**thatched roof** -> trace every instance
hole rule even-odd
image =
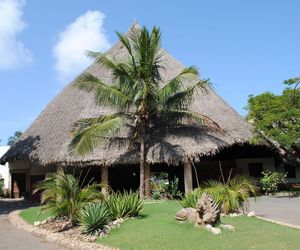
[[[95,105],[93,94],[74,88],[71,82],[52,100],[44,110],[24,133],[20,139],[1,159],[1,163],[18,159],[29,159],[43,165],[55,164],[68,165],[83,165],[105,164],[109,165],[116,164],[134,164],[139,162],[139,155],[138,151],[133,151],[129,152],[127,146],[116,144],[99,148],[92,153],[83,157],[79,157],[71,153],[69,149],[69,145],[71,138],[70,131],[74,122],[81,118],[94,117],[100,114],[105,114],[113,112],[106,107],[100,107]],[[191,130],[188,135],[170,135],[163,138],[158,134],[152,141],[147,156],[148,163],[160,163],[177,164],[184,161],[190,156],[197,162],[202,156],[212,155],[216,153],[222,148],[231,146],[234,144],[248,142],[252,135],[251,126],[229,105],[213,90],[209,88],[209,94],[201,94],[195,97],[194,101],[191,106],[191,110],[204,114],[216,121],[225,132],[224,134],[214,134],[206,132],[194,134]],[[166,69],[162,73],[163,79],[166,81],[171,79],[179,73],[184,67],[181,63],[176,60],[165,51],[163,55],[164,64]],[[103,66],[93,64],[86,70],[107,82],[112,82],[112,74]],[[120,60],[126,56],[126,52],[119,41],[108,52],[109,56],[116,60]]]

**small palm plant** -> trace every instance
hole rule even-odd
[[[125,59],[116,61],[107,54],[92,52],[87,53],[90,57],[94,58],[96,63],[104,66],[112,72],[114,82],[108,83],[89,73],[84,73],[78,77],[74,85],[78,88],[95,94],[96,105],[110,107],[117,112],[93,118],[81,119],[74,124],[73,139],[70,146],[74,153],[81,155],[89,153],[100,146],[117,137],[120,130],[126,128],[129,132],[128,140],[129,150],[134,146],[139,149],[140,157],[140,196],[144,198],[145,190],[145,171],[147,150],[151,144],[151,137],[159,135],[162,139],[164,135],[174,129],[178,131],[187,127],[199,128],[203,133],[203,128],[217,131],[221,131],[217,123],[208,117],[189,109],[195,95],[199,90],[207,93],[209,81],[197,79],[198,71],[194,66],[183,69],[176,77],[164,82],[161,73],[165,70],[163,56],[164,52],[161,47],[161,33],[159,28],[154,27],[150,33],[145,27],[141,29],[133,28],[128,36],[118,33],[117,34],[128,55]],[[145,192],[149,194],[149,190]]]
[[[74,176],[70,174],[66,174],[61,168],[55,173],[48,173],[45,180],[38,183],[36,189],[35,187],[34,193],[41,191],[41,202],[45,204],[42,210],[50,210],[58,217],[66,216],[71,222],[74,226],[77,222],[78,218],[78,213],[82,207],[86,204],[91,202],[95,202],[103,199],[103,195],[99,191],[99,185],[92,184],[86,187],[82,187],[79,182]]]

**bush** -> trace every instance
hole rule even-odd
[[[1,179],[1,174],[0,176],[0,197],[4,196],[4,179]]]
[[[110,217],[113,219],[132,217],[138,216],[143,207],[143,203],[139,196],[138,192],[134,192],[130,191],[131,192],[124,191],[123,193],[119,192],[113,193],[109,196],[107,200],[105,201],[110,213]]]
[[[263,177],[260,180],[261,187],[263,191],[265,191],[266,194],[269,194],[277,192],[279,184],[285,183],[286,174],[278,172],[272,172],[268,170],[262,172]]]
[[[101,202],[97,202],[99,203],[92,203],[88,204],[81,208],[80,212],[78,217],[79,223],[82,227],[82,232],[86,234],[91,235],[98,234],[109,221],[109,211],[105,203]]]
[[[78,223],[78,214],[81,208],[88,203],[92,202],[96,202],[103,199],[103,197],[99,190],[99,185],[90,185],[84,188],[79,184],[79,180],[76,179],[73,175],[64,173],[63,169],[55,173],[48,173],[45,180],[38,183],[34,193],[42,191],[41,198],[41,202],[46,204],[45,205],[42,210],[51,210],[56,217],[61,217],[66,216],[70,220],[73,225]]]
[[[168,182],[168,181],[164,175],[160,174],[161,175],[155,176],[152,179],[152,198],[156,200],[161,199],[168,199],[173,200],[180,199],[182,198],[182,194],[178,189],[178,184],[179,180],[177,177],[173,180],[175,181]]]
[[[235,211],[246,202],[251,194],[256,195],[257,189],[252,180],[245,177],[237,176],[229,181],[229,182],[224,184],[217,181],[211,180],[208,181],[201,187],[192,191],[192,192],[186,194],[181,203],[183,207],[195,207],[197,202],[201,197],[204,192],[206,192],[212,196],[217,204],[221,207],[222,212],[227,213]]]
[[[198,199],[200,199],[204,191],[203,189],[199,188],[197,188],[190,192],[186,193],[181,202],[181,205],[185,208],[191,207],[195,208],[195,207],[197,203]]]

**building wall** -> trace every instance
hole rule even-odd
[[[1,177],[0,178],[3,178],[4,180],[4,188],[8,188],[8,189],[10,188],[10,184],[9,182],[10,178],[9,173],[9,163],[4,164],[6,165],[0,165],[0,173]],[[8,151],[9,147],[10,146],[0,146],[0,157],[1,157]]]
[[[249,158],[247,159],[236,159],[236,164],[239,171],[244,174],[248,176],[249,176],[249,171],[248,164],[251,163],[262,163],[263,165],[263,170],[265,170],[276,171],[275,166],[274,158]]]
[[[20,196],[25,193],[23,192],[18,192],[16,187],[18,186],[20,190],[22,189],[23,191],[24,184],[21,184],[25,182],[25,191],[26,197],[30,197],[29,198],[34,200],[38,200],[38,196],[32,194],[33,191],[37,182],[43,180],[45,175],[49,172],[52,172],[56,170],[56,167],[47,167],[39,166],[27,160],[16,160],[10,164],[9,170],[11,175],[11,185],[10,183],[11,191],[11,196],[17,198],[20,194]],[[16,179],[18,175],[22,174],[22,180],[18,179]]]
[[[17,160],[11,163],[9,168],[11,173],[16,172],[23,171],[21,170],[26,170],[30,172],[30,175],[44,175],[49,172],[53,171],[57,168],[53,167],[47,167],[36,165],[38,164],[31,163],[27,160]]]
[[[296,169],[296,178],[287,178],[287,181],[290,183],[300,183],[300,166],[298,167],[296,167],[295,171]]]
[[[275,166],[274,158],[252,158],[250,159],[236,159],[237,168],[238,168],[240,172],[245,174],[249,176],[249,171],[248,164],[251,163],[262,163],[263,165],[263,170],[277,171],[284,172],[284,169],[276,169]],[[290,183],[299,183],[300,181],[300,167],[297,167],[295,168],[296,172],[296,178],[287,178],[287,182]]]

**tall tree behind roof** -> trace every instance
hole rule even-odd
[[[21,131],[16,131],[13,136],[11,136],[9,137],[7,145],[9,146],[13,146],[11,145],[15,144],[16,140],[17,142],[20,137],[21,137],[22,133]]]

